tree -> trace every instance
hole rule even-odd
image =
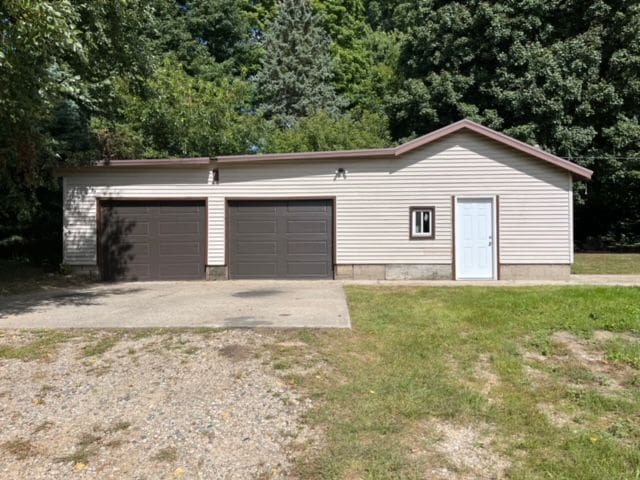
[[[609,244],[640,242],[640,214],[637,209],[640,187],[633,179],[637,178],[638,134],[638,110],[640,103],[640,7],[636,1],[537,0],[526,2],[456,2],[415,0],[396,7],[406,13],[401,18],[405,32],[399,64],[399,88],[389,98],[388,108],[392,133],[396,138],[429,131],[466,116],[596,170],[596,174],[586,197],[579,194],[576,214],[581,238],[610,236]],[[615,191],[626,192],[617,209],[602,209]],[[624,224],[625,237],[612,233]],[[587,221],[587,217],[599,217],[599,222]]]
[[[251,22],[259,21],[256,6],[248,0],[157,0],[156,13],[158,28],[152,36],[155,46],[156,56],[172,55],[184,65],[189,74],[212,79],[223,73],[243,74],[255,72],[259,65],[257,41],[254,37]]]
[[[213,81],[191,76],[185,70],[174,58],[166,57],[145,85],[141,95],[125,81],[119,81],[117,91],[121,103],[118,119],[100,118],[94,119],[92,129],[99,141],[101,157],[106,159],[115,158],[152,158],[178,156],[212,156],[220,154],[246,153],[260,141],[263,129],[261,118],[246,113],[250,109],[251,87],[248,82],[226,76]]]
[[[296,119],[318,110],[324,110],[336,114],[339,110],[339,101],[331,82],[333,78],[333,64],[329,51],[330,39],[320,24],[320,17],[312,11],[311,0],[281,0],[277,6],[278,10],[264,41],[264,56],[261,68],[256,77],[257,91],[261,110],[267,117],[272,118],[284,125],[292,125]]]
[[[281,152],[317,151],[387,147],[392,143],[388,133],[387,122],[386,118],[380,114],[366,113],[358,118],[347,114],[336,118],[323,111],[318,111],[312,115],[302,118],[291,128],[275,129],[267,139],[263,152]]]
[[[60,228],[51,228],[52,218],[60,225],[60,209],[56,202],[58,185],[52,174],[52,168],[62,162],[73,162],[90,157],[88,139],[80,136],[88,133],[87,125],[91,112],[109,110],[112,99],[110,78],[119,74],[131,77],[144,76],[148,57],[145,42],[137,38],[146,25],[150,11],[144,1],[113,2],[109,0],[86,2],[66,0],[49,1],[15,0],[0,3],[0,155],[0,242],[9,237],[29,245],[32,252],[58,254],[52,235],[60,235]]]

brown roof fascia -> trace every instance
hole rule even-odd
[[[345,150],[285,153],[236,155],[213,157],[217,164],[231,164],[262,161],[280,161],[303,160],[320,159],[324,160],[331,159],[341,159],[358,158],[362,159],[379,158],[389,158],[395,156],[395,148],[381,148],[379,149]]]
[[[91,165],[83,166],[76,166],[60,167],[55,170],[55,174],[58,176],[70,173],[88,171],[99,169],[111,168],[115,169],[122,168],[178,168],[201,167],[210,165],[211,161],[210,157],[194,157],[192,158],[147,159],[126,159],[104,160],[95,162]]]
[[[166,166],[170,167],[177,166],[197,166],[208,165],[211,161],[210,157],[193,157],[191,158],[179,158],[157,159],[126,159],[104,160],[94,164],[97,166],[109,167],[132,166],[151,166],[155,167],[162,166]]]

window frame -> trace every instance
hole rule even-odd
[[[435,238],[436,223],[435,220],[435,206],[413,206],[409,208],[409,240],[434,240]],[[414,233],[414,213],[418,211],[430,211],[430,216],[431,232],[427,234]]]

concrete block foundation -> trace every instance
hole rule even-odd
[[[96,279],[100,277],[99,269],[97,265],[64,265],[64,268],[70,270],[73,274],[78,275],[88,276],[89,278]]]
[[[367,265],[364,264],[360,265],[353,265],[353,278],[357,280],[376,280],[385,278],[385,265]]]
[[[224,280],[228,279],[228,270],[226,266],[207,266],[205,271],[206,275],[206,280],[213,280],[211,281],[220,280]]]
[[[348,264],[336,265],[336,279],[341,280],[450,280],[452,277],[452,267],[448,264],[437,265],[433,264],[388,264],[384,265]]]
[[[430,265],[416,264],[391,264],[386,266],[385,280],[450,280],[452,277],[452,266],[445,264],[434,264]]]

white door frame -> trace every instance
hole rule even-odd
[[[491,200],[492,220],[492,275],[491,280],[498,280],[498,253],[497,248],[498,244],[497,205],[497,195],[455,195],[453,203],[454,210],[453,213],[454,232],[453,247],[456,261],[459,257],[457,250],[458,246],[457,238],[458,230],[456,226],[458,219],[458,200],[471,200],[475,199],[480,200]],[[455,261],[455,280],[474,280],[472,279],[459,279],[459,262]]]

